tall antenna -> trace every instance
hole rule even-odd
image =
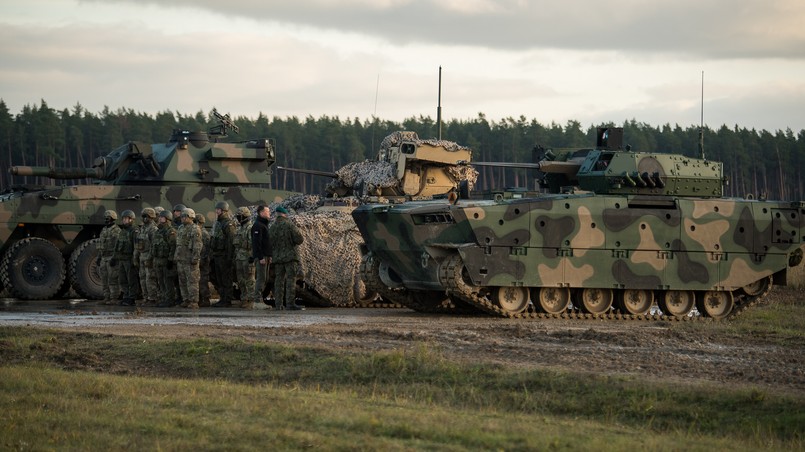
[[[380,73],[378,73],[377,78],[376,87],[376,91],[374,107],[373,115],[372,130],[371,147],[370,152],[375,152],[375,147],[374,143],[375,139],[375,125],[377,121],[377,117],[376,114],[378,98]]]
[[[437,116],[438,140],[442,140],[442,132],[441,109],[441,78],[442,68],[443,67],[439,66],[438,89],[438,93]]]
[[[703,118],[704,100],[704,71],[702,71],[701,88],[701,113],[700,120],[699,143],[699,153],[701,159],[705,159],[704,146]]]

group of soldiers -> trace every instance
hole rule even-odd
[[[269,269],[272,264],[275,270],[274,293],[275,309],[303,310],[295,301],[295,288],[299,266],[297,247],[304,239],[293,223],[287,219],[288,211],[281,206],[276,209],[277,217],[269,228],[270,208],[264,205],[257,206],[255,219],[249,207],[239,207],[234,217],[230,214],[229,203],[220,200],[215,207],[216,220],[210,234],[204,226],[206,217],[181,204],[174,205],[172,212],[159,207],[141,209],[141,225],[135,225],[136,217],[132,209],[122,212],[119,224],[117,213],[111,210],[104,211],[105,226],[100,235],[97,260],[103,287],[103,304],[109,305],[171,307],[177,305],[192,309],[203,307],[230,307],[236,305],[234,282],[240,291],[240,307],[246,309],[265,308],[263,294],[268,282]],[[211,271],[215,274],[214,284],[219,295],[218,303],[211,304],[209,284]]]

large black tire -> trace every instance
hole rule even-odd
[[[0,277],[12,297],[31,300],[45,300],[53,298],[61,288],[66,276],[66,266],[61,253],[55,245],[46,239],[33,237],[21,240],[12,245],[5,255],[0,263]]]
[[[99,267],[96,263],[98,255],[98,248],[99,239],[92,239],[83,243],[72,253],[69,263],[69,280],[76,293],[80,296],[88,299],[99,300],[103,299],[103,290]]]

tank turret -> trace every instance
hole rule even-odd
[[[167,143],[149,144],[133,141],[120,146],[104,156],[96,158],[91,168],[61,168],[13,166],[9,169],[12,175],[23,176],[41,176],[56,179],[74,179],[95,178],[102,184],[123,185],[180,184],[210,184],[215,185],[248,184],[270,184],[271,167],[275,161],[275,147],[272,139],[262,139],[234,142],[220,142],[219,139],[226,137],[228,130],[238,130],[228,117],[213,112],[221,123],[207,132],[194,132],[176,129]]]
[[[401,131],[390,134],[382,141],[376,160],[368,160],[348,164],[334,172],[279,167],[284,170],[333,178],[326,188],[328,197],[341,198],[351,196],[376,200],[380,198],[396,200],[425,199],[446,194],[457,189],[462,181],[468,181],[471,186],[477,178],[477,172],[465,163],[471,160],[472,150],[451,141],[434,139],[424,140],[420,139],[415,132]]]

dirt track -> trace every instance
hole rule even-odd
[[[705,324],[634,321],[522,321],[475,317],[456,317],[425,315],[402,309],[312,309],[302,312],[247,311],[235,309],[204,309],[200,312],[143,310],[100,311],[94,304],[79,304],[77,310],[56,306],[50,309],[10,305],[0,311],[0,325],[29,325],[118,334],[169,337],[202,337],[232,338],[307,346],[336,347],[349,350],[384,350],[404,348],[426,343],[449,355],[463,359],[528,367],[532,366],[611,374],[629,374],[656,380],[717,382],[735,385],[749,383],[772,389],[805,392],[805,338],[783,344],[772,335],[745,337]],[[786,291],[776,297],[795,297],[798,292]]]

